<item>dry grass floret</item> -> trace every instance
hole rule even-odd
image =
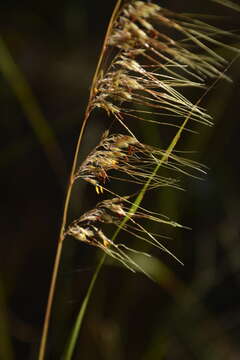
[[[98,144],[74,173],[74,181],[82,179],[94,185],[98,194],[103,193],[104,189],[111,192],[108,188],[109,180],[119,180],[144,186],[147,182],[148,190],[162,186],[180,188],[178,179],[174,177],[160,174],[159,170],[164,168],[175,173],[198,177],[204,171],[204,167],[197,163],[177,155],[172,149],[163,150],[142,143],[136,138],[129,125],[131,118],[148,121],[152,123],[161,123],[159,117],[168,116],[167,125],[180,127],[181,131],[186,129],[186,124],[189,120],[211,126],[211,118],[199,104],[194,104],[181,93],[180,89],[187,87],[206,88],[206,78],[215,78],[223,75],[222,70],[226,63],[225,59],[214,51],[210,46],[222,44],[216,38],[221,35],[228,33],[185,15],[176,14],[155,4],[141,1],[130,1],[124,5],[116,16],[108,33],[105,44],[108,51],[113,50],[111,61],[102,63],[95,78],[89,104],[89,114],[96,108],[102,108],[112,119],[116,119],[126,129],[128,134],[105,132]],[[135,222],[138,212],[126,211],[123,205],[127,198],[121,197],[99,203],[96,208],[85,214],[72,224],[66,233],[74,236],[79,240],[101,248],[105,252],[123,262],[122,248],[127,248],[126,244],[118,245],[106,237],[98,223],[111,223],[119,226],[121,218],[127,217],[122,229],[129,231],[127,222]],[[142,229],[141,238],[148,237],[150,233]],[[150,217],[149,215],[144,217],[158,222],[157,217]],[[116,210],[116,202],[120,211],[113,211],[113,204]],[[146,119],[146,114],[155,118]],[[128,267],[130,267],[128,260],[124,258]],[[178,117],[182,123],[175,122]],[[170,123],[169,118],[175,119]],[[155,239],[151,243],[156,245]],[[135,229],[140,229],[138,224]]]
[[[151,175],[154,169],[164,155],[166,151],[139,142],[136,138],[128,135],[120,134],[111,134],[107,131],[103,136],[100,142],[87,157],[76,173],[75,178],[81,178],[95,185],[97,193],[103,192],[103,187],[110,178],[125,181],[133,182],[137,184],[144,184]],[[199,173],[204,173],[203,167],[198,163],[176,155],[171,154],[167,163],[162,166],[178,173],[183,173],[191,176],[195,176],[192,170]],[[153,188],[161,186],[178,187],[178,182],[176,179],[162,176],[156,174],[152,180],[150,187]],[[113,170],[119,174],[117,178]]]
[[[69,235],[84,243],[100,248],[103,252],[117,260],[133,271],[140,271],[148,275],[131,257],[131,253],[140,251],[131,248],[122,240],[118,242],[117,235],[122,230],[147,243],[164,251],[179,261],[158,239],[158,235],[152,233],[141,224],[141,220],[180,227],[181,225],[163,216],[140,207],[145,191],[162,186],[179,188],[178,179],[160,174],[162,167],[169,171],[197,177],[204,172],[204,168],[198,163],[180,156],[174,149],[183,131],[192,129],[187,129],[188,122],[212,125],[211,118],[199,105],[200,99],[194,104],[182,92],[186,87],[208,89],[207,79],[229,78],[223,73],[227,63],[224,58],[212,49],[213,46],[224,46],[230,50],[234,49],[221,43],[218,39],[218,35],[229,36],[228,32],[220,30],[193,17],[174,13],[150,2],[128,0],[123,4],[118,0],[112,15],[90,92],[90,96],[78,141],[65,202],[63,217],[47,307],[40,351],[38,360],[43,360],[45,351],[49,322],[60,261],[63,242]],[[68,212],[73,186],[80,178],[95,186],[97,193],[112,193],[108,186],[108,181],[119,180],[137,184],[136,201],[130,202],[130,195],[124,196],[114,193],[114,198],[101,201],[91,210],[85,213],[68,225]],[[92,112],[96,108],[104,110],[110,118],[112,125],[115,121],[123,127],[126,134],[121,132],[111,134],[107,131],[98,144],[78,168],[77,161],[84,130]],[[152,124],[165,124],[179,128],[165,151],[139,141],[131,128],[131,119],[148,122]],[[78,323],[81,323],[85,309],[102,261],[96,270],[80,312]],[[74,337],[68,358],[71,358],[80,326],[74,333]],[[109,236],[109,229],[114,225],[116,230],[113,236]],[[232,1],[226,1],[232,8]],[[214,0],[223,3],[227,0]],[[161,118],[167,116],[167,121]]]
[[[157,240],[156,235],[146,230],[139,222],[140,219],[143,219],[169,225],[176,227],[183,227],[183,226],[160,215],[144,209],[140,208],[137,212],[131,213],[131,202],[127,199],[130,197],[116,197],[111,199],[105,200],[97,204],[95,208],[89,211],[84,214],[70,225],[65,235],[70,235],[83,242],[99,248],[109,255],[122,263],[132,271],[139,270],[145,274],[144,270],[132,260],[128,253],[131,252],[140,253],[147,256],[151,256],[149,254],[132,249],[124,243],[118,243],[117,241],[113,241],[104,233],[102,228],[103,224],[112,224],[118,227],[137,238],[146,242],[151,245],[160,249],[169,254],[181,263],[170,251]],[[122,226],[123,219],[128,217],[130,224],[126,223]]]
[[[146,113],[146,108],[150,111],[159,111],[158,116],[187,117],[191,111],[191,119],[204,124],[211,125],[211,117],[201,108],[193,103],[179,92],[178,88],[189,87],[205,87],[205,78],[223,76],[222,69],[226,64],[225,59],[211,49],[212,44],[221,45],[215,38],[219,35],[228,33],[200,21],[183,15],[179,15],[162,8],[155,4],[135,1],[124,7],[122,11],[115,21],[108,39],[108,45],[117,51],[113,60],[105,70],[102,69],[95,85],[95,91],[91,106],[104,109],[109,115],[113,115],[128,129],[127,121],[124,122],[124,116],[128,115],[128,122],[130,117],[145,120],[142,114]],[[166,29],[174,32],[174,36],[177,40],[163,33]],[[168,121],[168,125],[176,126],[176,123]]]

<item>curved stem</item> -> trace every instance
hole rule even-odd
[[[42,334],[39,352],[38,360],[44,360],[47,339],[50,320],[54,295],[56,287],[57,276],[59,268],[61,257],[63,245],[64,235],[65,226],[66,226],[67,217],[71,195],[74,182],[74,175],[76,168],[78,155],[83,134],[90,114],[89,111],[89,106],[88,106],[80,132],[76,148],[69,182],[67,190],[64,208],[62,221],[58,243],[52,275],[50,287],[47,304]],[[88,102],[90,103],[91,98]]]
[[[63,212],[63,216],[61,228],[58,243],[52,275],[50,287],[47,304],[42,334],[39,352],[38,360],[44,360],[47,339],[50,319],[51,314],[54,295],[56,286],[57,276],[59,268],[61,257],[63,245],[65,225],[66,225],[67,215],[73,186],[74,182],[74,175],[76,168],[77,160],[80,146],[83,134],[89,115],[88,108],[81,128],[80,133],[77,144],[73,162],[70,178],[67,190],[66,198]]]
[[[112,14],[108,27],[104,40],[103,45],[96,69],[93,79],[89,97],[89,99],[82,126],[80,132],[77,143],[72,167],[70,177],[69,183],[67,189],[62,221],[58,243],[52,275],[46,310],[45,316],[39,351],[38,360],[44,360],[47,340],[50,320],[52,310],[53,300],[55,292],[58,272],[60,263],[63,245],[64,235],[68,212],[71,195],[74,182],[74,174],[75,174],[80,147],[84,131],[91,112],[91,106],[92,100],[95,95],[95,87],[106,50],[107,50],[107,43],[110,32],[112,28],[113,23],[118,12],[121,4],[122,0],[118,0]]]

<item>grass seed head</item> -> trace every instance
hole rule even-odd
[[[75,178],[81,178],[94,185],[98,194],[103,193],[103,187],[111,178],[115,178],[114,172],[118,173],[118,180],[134,182],[138,184],[142,184],[150,178],[153,171],[156,166],[165,154],[164,150],[152,147],[141,143],[135,137],[123,134],[107,134],[102,137],[100,142],[84,161],[75,175]],[[171,171],[187,175],[196,177],[198,173],[205,173],[201,165],[178,156],[171,154],[166,162],[161,166]],[[150,188],[154,188],[160,186],[178,187],[178,181],[170,177],[164,177],[157,174],[152,178]],[[194,175],[193,169],[197,173]]]
[[[103,225],[113,224],[140,240],[144,241],[166,252],[178,260],[175,256],[160,243],[151,232],[147,231],[143,226],[138,223],[138,220],[145,219],[166,224],[173,226],[182,226],[174,222],[170,221],[155,214],[145,210],[142,207],[140,211],[132,212],[131,207],[131,202],[129,202],[128,197],[116,197],[111,199],[102,201],[96,205],[96,208],[87,212],[71,224],[65,234],[65,235],[70,235],[81,241],[93,246],[97,247],[104,251],[107,255],[111,256],[121,262],[127,267],[133,270],[137,267],[127,252],[138,252],[137,250],[129,248],[126,243],[120,243],[117,241],[111,241],[102,228]],[[125,221],[122,221],[127,217],[130,224]],[[149,254],[143,253],[142,254],[149,256]]]
[[[190,116],[191,121],[211,126],[211,122],[205,111],[192,103],[183,95],[179,89],[187,87],[195,87],[204,88],[206,79],[222,76],[222,68],[225,63],[223,58],[212,49],[212,45],[221,45],[215,38],[222,33],[219,29],[188,16],[173,13],[155,4],[141,1],[133,1],[125,4],[120,14],[115,21],[108,37],[107,42],[108,46],[117,49],[117,53],[107,67],[105,72],[103,71],[95,86],[96,90],[95,95],[92,99],[92,109],[96,107],[105,110],[110,117],[112,115],[131,133],[127,123],[131,118],[158,123],[162,123],[161,116],[168,116],[168,121],[163,123],[172,126],[176,126],[170,120]],[[142,116],[142,108],[149,108],[149,114],[160,110],[157,119],[152,120]],[[169,36],[169,28],[173,34]]]

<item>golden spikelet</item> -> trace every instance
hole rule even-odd
[[[108,39],[108,47],[115,49],[117,53],[105,71],[103,69],[95,85],[95,96],[92,100],[92,109],[96,107],[105,110],[109,116],[113,116],[128,128],[128,123],[123,121],[125,117],[146,120],[142,115],[147,108],[155,112],[159,110],[157,123],[163,115],[168,115],[168,125],[175,124],[169,121],[169,117],[186,117],[191,111],[191,120],[211,126],[211,117],[201,108],[195,105],[180,92],[178,88],[191,87],[205,88],[205,79],[223,76],[222,70],[226,63],[223,57],[212,50],[211,45],[220,44],[215,38],[222,33],[219,29],[189,17],[171,12],[155,4],[141,1],[133,1],[124,7],[114,23]],[[167,34],[168,30],[175,32],[176,40]]]
[[[150,177],[154,169],[164,155],[166,151],[147,145],[143,144],[134,137],[122,134],[107,134],[87,157],[80,167],[75,175],[76,179],[81,178],[95,186],[97,193],[102,192],[102,186],[106,186],[106,182],[112,178],[124,181],[130,181],[139,184],[144,184],[146,180]],[[181,157],[171,154],[168,161],[163,166],[169,170],[186,174],[192,176],[196,176],[191,170],[198,172],[204,173],[203,167],[197,163]],[[164,186],[177,187],[177,180],[161,176],[156,174],[153,180],[150,188],[154,188],[160,186]]]
[[[187,87],[205,89],[208,78],[228,77],[223,74],[223,70],[227,63],[223,57],[213,50],[213,46],[222,45],[217,38],[228,33],[192,17],[174,13],[151,2],[137,1],[127,1],[116,15],[108,31],[103,54],[114,54],[107,59],[103,56],[94,81],[89,106],[89,115],[95,108],[104,110],[112,121],[117,121],[124,128],[125,132],[111,133],[105,132],[99,143],[90,153],[79,167],[75,167],[73,177],[74,181],[82,179],[94,185],[97,193],[102,195],[105,191],[111,193],[109,182],[122,181],[134,183],[139,187],[147,185],[147,190],[163,187],[180,188],[174,173],[197,177],[205,173],[204,167],[198,163],[183,157],[173,151],[175,145],[169,150],[160,149],[140,142],[133,133],[130,124],[130,119],[143,120],[155,124],[163,123],[181,128],[181,132],[187,128],[181,124],[183,120],[208,125],[212,125],[211,118],[199,104],[193,104],[182,92]],[[107,224],[111,224],[173,255],[149,232],[138,221],[143,219],[175,226],[180,225],[141,208],[139,203],[132,212],[135,203],[131,203],[128,196],[124,197],[117,195],[117,197],[98,203],[95,208],[87,212],[72,223],[65,232],[65,236],[70,235],[81,241],[97,247],[121,262],[132,270],[139,268],[130,257],[129,252],[134,251],[125,244],[112,241],[105,231]],[[229,46],[225,46],[231,50],[236,50]],[[167,121],[160,120],[165,116]],[[160,172],[164,167],[164,175]]]
[[[140,206],[146,191],[163,186],[179,188],[178,180],[171,176],[167,177],[164,170],[198,177],[200,173],[204,173],[204,169],[199,163],[181,157],[174,150],[183,131],[191,131],[194,124],[212,125],[211,116],[199,105],[200,99],[194,104],[184,93],[185,88],[196,88],[209,90],[208,79],[228,78],[223,71],[227,66],[225,59],[213,47],[224,47],[231,51],[240,52],[229,45],[225,45],[218,39],[221,35],[228,37],[229,33],[190,16],[174,13],[151,2],[131,0],[125,1],[117,0],[108,29],[91,89],[90,96],[76,148],[63,214],[63,218],[52,278],[39,355],[39,360],[44,359],[49,322],[60,261],[63,241],[70,235],[82,242],[99,248],[106,254],[117,260],[132,271],[140,271],[147,275],[146,271],[137,264],[131,255],[140,251],[130,248],[125,240],[118,241],[117,236],[121,230],[167,253],[179,261],[158,239],[158,235],[148,231],[142,221],[181,227],[181,225],[163,216],[147,210]],[[93,208],[68,225],[68,211],[73,188],[80,178],[94,185],[97,193],[103,196],[108,193],[113,193],[108,187],[108,181],[120,180],[136,184],[135,201],[131,202],[129,195],[125,196],[114,194],[114,198],[101,201]],[[81,165],[76,166],[84,130],[94,109],[101,109],[110,117],[111,129],[117,123],[117,133],[105,133],[99,143],[86,158]],[[150,124],[164,124],[179,128],[171,140],[166,150],[155,148],[139,141],[131,128],[131,120],[146,121]],[[103,261],[96,270],[83,303],[77,323],[80,324],[95,280]],[[239,10],[239,6],[228,0],[213,0]],[[71,351],[71,358],[77,337],[73,336]],[[117,229],[111,234],[112,227]],[[146,256],[150,254],[140,252]],[[124,131],[118,130],[120,126]]]
[[[144,271],[133,261],[129,255],[129,252],[139,252],[136,250],[131,248],[124,243],[113,242],[103,231],[102,226],[108,224],[119,226],[124,218],[129,217],[130,224],[124,224],[122,230],[145,242],[166,252],[181,263],[169,250],[158,241],[155,235],[145,229],[139,222],[140,219],[147,219],[148,221],[152,221],[177,227],[183,227],[183,226],[164,217],[153,213],[142,208],[135,213],[131,214],[130,205],[131,203],[128,199],[128,197],[116,197],[111,199],[105,200],[97,204],[95,208],[85,213],[71,224],[65,234],[65,235],[70,235],[83,242],[99,248],[109,255],[122,263],[132,271],[139,270]],[[149,254],[140,252],[146,256],[150,256]]]

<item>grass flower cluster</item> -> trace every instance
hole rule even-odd
[[[211,121],[210,117],[204,110],[195,105],[181,93],[179,89],[187,87],[206,87],[205,79],[222,76],[222,68],[227,65],[225,59],[211,49],[212,44],[221,45],[215,38],[224,32],[199,20],[182,15],[172,13],[156,4],[139,1],[134,1],[124,7],[114,23],[108,38],[108,45],[114,53],[114,59],[100,71],[94,89],[94,93],[91,106],[104,109],[110,115],[115,116],[130,132],[129,123],[132,117],[141,120],[147,120],[144,116],[146,113],[160,117],[164,116],[175,118],[168,124],[176,126],[176,117],[187,117],[191,111],[191,120],[210,125]],[[152,120],[148,118],[147,121],[157,123],[159,120]],[[167,35],[169,31],[173,32],[172,36]]]
[[[175,174],[199,177],[205,173],[204,167],[197,162],[187,159],[175,149],[183,131],[194,131],[194,124],[212,125],[212,118],[200,105],[200,99],[193,103],[186,94],[186,88],[200,88],[206,93],[210,87],[208,79],[228,78],[224,71],[228,63],[217,50],[224,46],[229,50],[236,50],[229,45],[224,45],[219,38],[232,35],[206,23],[199,18],[188,15],[174,13],[152,2],[131,0],[132,1],[117,1],[107,32],[91,89],[88,103],[78,141],[67,193],[59,241],[48,302],[39,359],[43,360],[45,351],[50,316],[63,243],[70,235],[81,242],[98,248],[131,270],[146,273],[144,269],[134,261],[132,254],[141,251],[130,247],[120,231],[127,233],[140,240],[167,253],[181,263],[159,240],[159,235],[153,233],[146,228],[146,223],[154,222],[177,227],[184,227],[178,223],[140,206],[146,191],[163,187],[182,188]],[[84,131],[91,114],[98,109],[109,118],[109,128],[81,164],[77,162]],[[99,202],[91,209],[82,214],[78,214],[75,220],[69,222],[68,213],[73,186],[81,180],[90,183],[103,200]],[[135,135],[133,123],[144,122],[149,126],[164,125],[176,128],[176,132],[166,149],[157,148],[151,144],[146,144]],[[65,359],[71,359],[82,319],[96,278],[103,261],[96,270],[79,314]],[[122,194],[111,190],[110,183],[120,182],[128,183],[136,187],[133,193]],[[117,124],[117,131],[111,131],[113,124]],[[151,256],[145,252],[140,252],[145,256]],[[111,231],[115,226],[115,231],[111,236]]]
[[[211,126],[211,118],[205,110],[185,97],[181,90],[187,87],[207,88],[206,79],[222,76],[222,68],[227,65],[225,59],[211,49],[211,44],[221,44],[216,38],[224,32],[199,20],[172,12],[162,8],[157,4],[140,1],[126,2],[115,18],[106,40],[106,46],[110,55],[110,60],[103,60],[94,82],[89,104],[90,113],[96,108],[104,109],[111,120],[119,122],[125,132],[121,133],[111,133],[107,129],[99,143],[90,153],[74,173],[74,181],[82,179],[94,185],[98,195],[106,190],[110,181],[123,181],[142,186],[148,182],[148,190],[164,187],[181,188],[178,180],[174,176],[164,177],[159,170],[164,168],[174,172],[198,177],[205,170],[200,164],[165,150],[141,143],[136,137],[131,127],[131,119],[181,128],[183,119]],[[98,247],[108,254],[132,269],[133,260],[121,249],[132,251],[125,243],[117,244],[105,236],[96,223],[111,223],[119,226],[122,218],[127,217],[133,222],[138,213],[128,212],[121,207],[126,201],[126,197],[115,194],[120,197],[104,201],[78,219],[65,234],[73,236],[79,240]],[[163,247],[149,232],[143,231],[142,237],[146,236],[152,239],[151,243]],[[167,117],[168,121],[161,121],[162,117]],[[117,203],[119,212],[114,212]],[[137,233],[132,230],[131,233],[138,237]],[[124,224],[123,228],[125,231],[128,225]],[[156,216],[150,219],[156,221]],[[175,222],[169,221],[170,226]],[[169,31],[173,33],[170,38]]]
[[[181,225],[151,212],[144,209],[141,209],[132,214],[129,207],[129,203],[128,198],[118,197],[102,201],[97,204],[95,209],[89,211],[73,222],[70,226],[66,234],[74,236],[76,239],[97,247],[104,251],[108,255],[119,261],[133,271],[136,269],[145,272],[140,266],[136,264],[126,252],[138,252],[138,251],[130,248],[124,243],[116,243],[107,237],[102,230],[102,224],[113,224],[118,227],[124,218],[129,217],[130,224],[125,223],[122,227],[122,230],[168,253],[178,260],[177,258],[158,241],[155,235],[145,229],[142,225],[138,223],[138,219],[145,219],[178,227],[182,227]],[[144,253],[140,253],[149,256],[149,254]]]
[[[103,186],[111,179],[133,182],[137,184],[143,185],[153,172],[154,169],[164,155],[165,151],[152,146],[140,143],[135,137],[123,134],[113,134],[109,135],[108,130],[103,136],[100,142],[89,155],[79,168],[76,174],[75,178],[81,178],[96,186],[97,193],[103,192]],[[193,176],[190,169],[194,169],[199,172],[204,172],[202,166],[197,163],[176,155],[170,154],[168,161],[164,166],[165,168]],[[152,188],[163,186],[177,187],[177,180],[173,178],[168,178],[155,174],[149,187]],[[115,173],[120,174],[117,178],[110,170],[115,170]]]

